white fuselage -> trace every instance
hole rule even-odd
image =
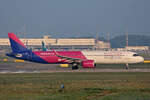
[[[85,58],[93,60],[96,62],[94,63],[109,64],[125,64],[129,63],[127,64],[135,63],[139,63],[144,61],[144,58],[140,56],[136,55],[138,54],[134,52],[124,51],[82,51],[82,53],[87,57]]]

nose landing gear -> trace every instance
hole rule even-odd
[[[129,64],[127,62],[126,66],[126,70],[130,69],[129,68]]]

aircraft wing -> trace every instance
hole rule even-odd
[[[73,62],[82,63],[80,62],[84,61],[88,59],[83,59],[70,57],[60,55],[55,51],[53,50],[56,56],[61,58],[62,59],[66,60],[66,62],[71,63]]]

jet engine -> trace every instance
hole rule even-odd
[[[87,61],[82,61],[82,67],[85,68],[95,68],[94,60],[85,60]]]

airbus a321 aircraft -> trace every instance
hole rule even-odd
[[[125,51],[57,51],[53,50],[49,51],[33,51],[26,48],[26,47],[19,39],[14,33],[8,33],[8,35],[10,42],[12,51],[11,53],[7,53],[6,55],[14,58],[25,60],[33,62],[43,63],[52,64],[69,64],[71,65],[73,70],[79,69],[78,68],[80,64],[83,68],[95,68],[96,63],[105,64],[126,64],[126,65],[134,63],[139,63],[144,61],[143,57],[139,56],[137,53]]]

